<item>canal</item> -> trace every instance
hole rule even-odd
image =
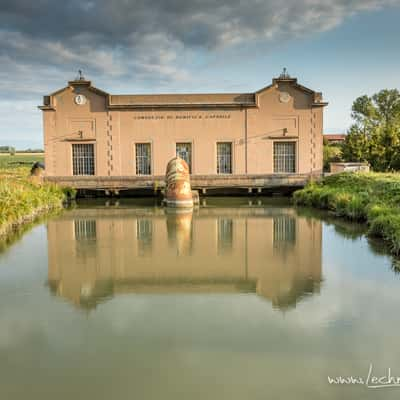
[[[0,249],[0,399],[115,399],[337,399],[398,399],[400,387],[384,387],[372,388],[372,378],[390,375],[400,378],[400,361],[398,348],[400,287],[396,264],[380,243],[365,238],[365,227],[331,219],[328,215],[292,207],[287,200],[260,198],[208,198],[193,212],[168,212],[152,200],[86,201],[34,227],[15,242]],[[359,382],[352,384],[335,384],[328,381],[338,377],[355,377]]]

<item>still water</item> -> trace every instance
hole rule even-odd
[[[199,209],[184,213],[168,212],[150,200],[121,201],[116,204],[84,203],[28,231],[23,237],[0,252],[0,399],[117,399],[348,399],[399,399],[400,387],[373,389],[361,384],[334,385],[328,382],[328,377],[359,377],[366,380],[371,365],[370,377],[391,375],[400,378],[399,319],[400,282],[392,261],[379,243],[370,243],[363,234],[363,227],[346,224],[306,210],[297,210],[281,199],[217,199],[208,199]]]

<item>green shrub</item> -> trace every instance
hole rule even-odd
[[[346,210],[346,216],[351,219],[354,220],[365,220],[367,215],[366,210],[366,206],[368,201],[364,196],[360,195],[353,195],[347,205]]]
[[[397,210],[392,207],[393,206],[388,206],[384,204],[380,203],[376,203],[374,204],[370,204],[367,208],[367,218],[370,222],[371,221],[377,217],[389,214],[396,213]]]
[[[374,236],[381,237],[385,240],[389,242],[392,252],[396,254],[400,254],[400,214],[384,214],[374,219],[370,224],[369,230],[369,234]]]
[[[73,188],[65,187],[64,188],[63,186],[62,191],[66,199],[75,199],[77,194],[77,190]]]

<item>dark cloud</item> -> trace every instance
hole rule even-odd
[[[381,7],[385,5],[399,3],[399,0],[333,0],[329,2],[314,0],[291,0],[283,2],[279,0],[231,0],[225,3],[218,0],[139,0],[135,1],[125,0],[70,0],[62,2],[51,0],[2,0],[0,7],[0,57],[12,57],[20,62],[33,64],[42,63],[67,66],[76,64],[78,60],[84,58],[89,67],[100,72],[114,64],[113,74],[123,74],[126,68],[145,71],[147,67],[158,65],[168,75],[173,69],[164,67],[176,59],[178,51],[194,48],[202,48],[206,50],[258,40],[285,39],[330,29],[340,23],[344,18],[357,12]],[[136,62],[128,62],[134,57]],[[145,47],[144,43],[153,45]]]
[[[0,7],[0,25],[7,30],[17,31],[35,38],[59,40],[74,42],[82,33],[94,38],[100,43],[116,46],[139,41],[143,35],[161,33],[188,46],[196,45],[210,47],[228,44],[232,41],[246,40],[247,38],[268,37],[279,34],[298,34],[328,29],[341,22],[343,18],[355,12],[377,8],[390,4],[396,4],[399,0],[333,0],[328,2],[323,0],[291,0],[283,2],[276,0],[231,0],[225,3],[218,0],[138,0],[134,1],[126,0],[71,0],[62,2],[51,0],[2,0]]]
[[[231,0],[225,3],[218,0],[135,0],[70,0],[66,1],[42,0],[2,0],[0,7],[0,57],[4,68],[14,61],[19,66],[30,66],[34,69],[41,65],[58,67],[63,70],[75,69],[78,64],[98,74],[106,73],[116,76],[134,73],[140,77],[157,71],[161,80],[185,76],[185,72],[176,67],[178,57],[185,51],[200,49],[207,51],[222,47],[237,45],[251,41],[287,40],[296,37],[330,29],[340,23],[344,18],[357,12],[379,8],[385,5],[398,4],[400,0],[333,0],[328,2],[320,0],[291,0],[283,2],[279,0]]]

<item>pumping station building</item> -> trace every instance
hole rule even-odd
[[[165,169],[169,160],[177,155],[187,161],[190,170],[192,187],[206,192],[216,189],[237,189],[258,193],[278,187],[300,187],[312,176],[320,176],[322,172],[323,120],[323,110],[327,103],[323,101],[321,94],[303,86],[285,71],[269,85],[252,93],[113,95],[105,92],[95,87],[81,75],[63,88],[47,96],[40,108],[43,112],[44,145],[45,151],[46,180],[81,189],[90,189],[116,193],[125,190],[146,189],[159,190],[165,185]]]

